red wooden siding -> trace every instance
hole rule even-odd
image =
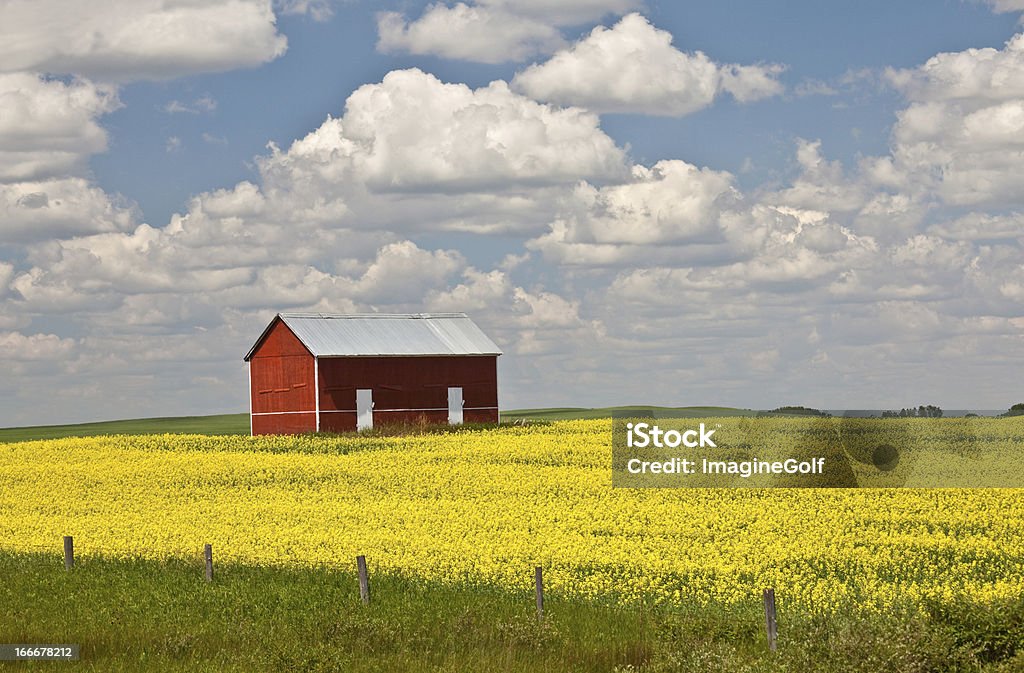
[[[315,413],[256,415],[252,416],[252,435],[278,434],[298,434],[315,431]]]
[[[356,426],[356,389],[367,388],[373,390],[374,410],[374,424],[427,422],[445,424],[448,419],[448,387],[463,387],[464,422],[498,422],[496,356],[425,356],[420,357],[373,357],[321,358],[319,362],[321,430],[343,431],[354,430]]]
[[[411,411],[388,411],[374,408],[374,422],[375,428],[390,424],[397,424],[418,425],[423,424],[446,425],[448,421],[447,409],[440,411],[419,412]],[[342,412],[340,413],[321,413],[321,432],[351,432],[356,430],[356,412]],[[498,410],[471,410],[465,409],[463,423],[498,423]]]
[[[273,326],[250,360],[251,394],[253,429],[253,434],[288,434],[316,430],[315,407],[314,358],[288,328],[279,319]]]

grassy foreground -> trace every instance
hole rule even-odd
[[[360,604],[354,572],[321,568],[300,569],[218,565],[214,583],[203,582],[200,562],[180,559],[168,561],[81,559],[73,572],[63,571],[58,555],[1,553],[0,558],[0,643],[78,643],[83,651],[75,671],[346,671],[551,672],[786,671],[871,671],[1020,671],[1024,665],[1024,604],[1018,601],[980,608],[969,606],[912,613],[898,610],[866,620],[836,614],[828,618],[786,613],[785,596],[780,597],[780,647],[774,654],[766,649],[759,605],[742,609],[625,607],[547,597],[545,620],[538,623],[531,595],[482,587],[435,585],[394,576],[371,576],[371,605]],[[66,662],[0,663],[16,670],[68,670]]]

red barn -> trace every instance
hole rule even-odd
[[[501,351],[465,314],[337,315],[314,313],[281,313],[273,319],[245,357],[249,365],[251,434],[290,434],[315,431],[351,431],[391,423],[429,423],[498,422],[496,362]]]

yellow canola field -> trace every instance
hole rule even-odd
[[[575,596],[734,604],[756,598],[763,587],[773,586],[786,601],[825,610],[851,603],[876,607],[898,599],[987,600],[1021,595],[1024,578],[1024,493],[1009,489],[612,489],[610,421],[573,421],[548,425],[401,437],[218,437],[161,435],[84,438],[0,444],[0,550],[60,552],[62,535],[74,534],[77,553],[143,557],[196,556],[204,543],[212,543],[218,562],[351,565],[356,554],[366,554],[372,572],[393,571],[432,580],[494,584],[517,589],[529,588],[535,564],[545,567],[545,584],[553,591]],[[1024,421],[986,421],[1010,443],[1024,440]]]

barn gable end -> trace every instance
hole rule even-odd
[[[245,359],[249,360],[251,425],[252,434],[291,434],[316,431],[316,395],[315,362],[311,353],[280,318],[276,317],[264,332]]]

